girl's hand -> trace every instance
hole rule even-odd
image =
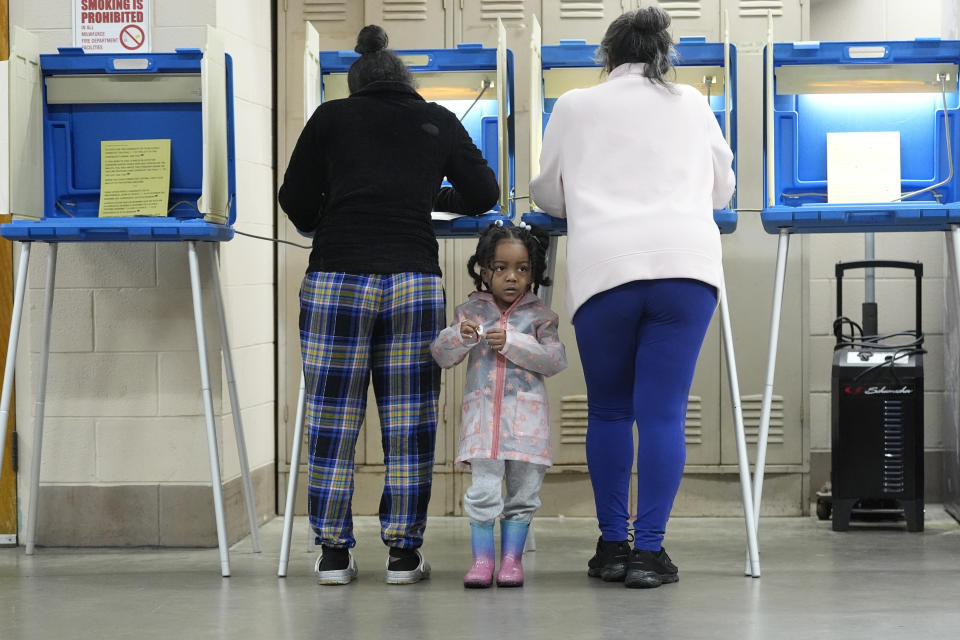
[[[486,333],[486,344],[495,351],[500,352],[505,345],[506,339],[506,333],[504,329],[498,328],[488,329]]]
[[[467,320],[463,320],[460,324],[460,333],[462,338],[466,341],[477,341],[479,334],[479,328],[477,324]]]

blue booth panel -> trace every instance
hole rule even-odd
[[[583,40],[561,40],[560,44],[541,46],[541,55],[543,102],[542,125],[545,132],[555,102],[565,90],[592,86],[601,83],[601,68],[596,59],[597,45],[589,45]],[[676,81],[695,85],[709,102],[721,129],[725,133],[725,100],[722,75],[725,63],[724,44],[708,42],[703,38],[681,38],[676,47],[678,58],[674,61],[678,77]],[[731,44],[728,51],[730,67],[730,142],[734,155],[734,170],[736,170],[737,144],[737,80],[736,47]],[[541,212],[533,211],[522,216],[523,221],[547,227],[552,235],[566,234],[566,221],[550,217]],[[736,230],[738,216],[732,207],[714,211],[714,219],[721,233],[731,233]],[[567,78],[562,78],[564,70],[578,70],[575,74],[565,74]],[[710,71],[720,71],[718,80]],[[714,82],[705,82],[706,77],[714,78]],[[558,79],[554,82],[550,74],[555,74]],[[731,204],[736,207],[736,194]]]
[[[500,182],[498,138],[498,103],[495,85],[497,68],[497,49],[484,47],[474,43],[462,43],[455,49],[417,49],[393,50],[403,60],[414,77],[418,92],[427,100],[442,105],[460,117],[463,125]],[[348,97],[347,71],[360,54],[351,51],[319,51],[321,101]],[[502,211],[499,203],[489,212],[480,216],[466,216],[450,220],[434,220],[434,229],[439,237],[477,236],[478,231],[497,221],[510,225],[515,214],[515,202],[511,197],[508,210]],[[508,178],[509,194],[515,193],[513,93],[514,64],[512,52],[508,50],[505,88],[507,123]]]
[[[57,54],[41,55],[44,188],[43,218],[36,220],[18,220],[0,227],[0,234],[13,241],[145,241],[228,240],[233,237],[232,225],[236,218],[236,197],[232,62],[226,55],[227,152],[226,165],[229,199],[228,220],[223,224],[205,221],[196,204],[202,193],[204,145],[201,88],[202,51],[198,49],[184,49],[171,53],[133,54],[88,54],[77,48],[67,48]],[[169,210],[167,217],[124,217],[98,218],[101,180],[100,156],[102,140],[170,139],[171,143]]]
[[[960,61],[960,42],[934,39],[897,42],[820,42],[776,43],[773,47],[773,131],[774,185],[764,172],[764,203],[771,203],[768,195],[773,189],[773,202],[761,211],[764,229],[772,234],[788,228],[793,233],[944,230],[960,222],[960,191],[952,167],[960,166],[957,72]],[[835,132],[899,132],[900,144],[901,202],[827,203],[827,134]]]

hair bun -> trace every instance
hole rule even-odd
[[[654,35],[667,29],[671,23],[670,15],[658,7],[651,6],[637,10],[634,15],[633,24],[634,28],[640,33],[644,35]]]
[[[354,51],[362,55],[375,53],[387,48],[388,37],[383,28],[377,25],[367,25],[358,33],[357,42]]]

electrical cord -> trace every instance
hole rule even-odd
[[[849,324],[851,328],[851,332],[850,334],[851,340],[855,338],[853,331],[858,330],[862,339],[863,333],[863,329],[858,323],[845,316],[842,316],[835,319],[833,323],[833,332],[839,343],[843,337],[842,328],[844,324]]]
[[[875,336],[864,336],[862,326],[844,315],[835,319],[833,325],[833,332],[838,341],[835,350],[848,346],[859,346],[864,345],[870,347],[882,346],[883,348],[906,347],[922,344],[924,340],[922,336],[916,338],[913,342],[902,345],[882,345],[883,342],[892,338],[903,336],[916,336],[915,331],[903,331]],[[844,325],[850,325],[851,331],[848,337],[841,332]],[[857,340],[854,330],[860,333],[860,341]]]
[[[845,348],[858,349],[862,351],[881,350],[894,351],[884,361],[868,367],[858,373],[851,381],[855,382],[861,378],[885,367],[889,367],[892,376],[897,384],[901,384],[894,365],[897,361],[912,355],[921,355],[928,352],[922,348],[925,339],[922,335],[918,336],[912,331],[902,331],[876,336],[864,336],[862,327],[857,323],[844,315],[835,319],[833,324],[834,334],[838,343],[833,347],[835,351]],[[887,344],[888,340],[903,336],[915,336],[914,340],[910,342],[901,344]],[[844,334],[843,330],[844,326],[850,326],[850,334]],[[859,340],[855,332],[860,332]]]
[[[310,245],[305,245],[281,239],[253,234],[244,232],[234,229],[235,234],[257,239],[268,241],[277,244],[285,244],[299,248],[310,250],[314,247]],[[191,207],[199,213],[201,213],[195,203],[184,200],[175,202],[168,210],[168,213],[172,212],[176,207],[182,204]],[[231,196],[226,208],[228,212],[232,205],[233,196]]]
[[[314,247],[310,245],[304,245],[285,240],[242,232],[234,229],[235,234],[277,243],[285,244],[299,248],[310,250]]]
[[[897,384],[902,384],[897,373],[894,364],[897,360],[908,357],[912,355],[919,355],[927,353],[925,349],[904,349],[895,351],[893,355],[886,358],[884,362],[868,367],[856,375],[850,382],[855,382],[871,373],[884,367],[889,367],[892,376]]]
[[[922,336],[910,342],[901,344],[888,344],[883,341],[884,338],[893,337],[900,335],[906,335],[905,334],[891,334],[890,336],[865,338],[858,341],[854,339],[846,340],[837,343],[834,347],[835,351],[845,348],[859,348],[864,350],[879,349],[884,350],[908,348],[918,348],[922,346],[924,342],[924,338]],[[908,335],[914,335],[910,331]]]

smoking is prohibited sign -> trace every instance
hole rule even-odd
[[[73,0],[73,23],[74,45],[92,53],[145,53],[150,52],[149,0]]]

